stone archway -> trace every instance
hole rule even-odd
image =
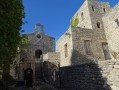
[[[38,49],[38,50],[35,51],[35,58],[41,58],[42,52],[42,51]]]

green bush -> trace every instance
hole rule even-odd
[[[79,23],[79,19],[77,18],[72,18],[70,22],[70,25],[76,27],[78,24]]]

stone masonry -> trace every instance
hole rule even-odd
[[[119,11],[119,4],[115,5],[112,9],[112,6],[111,8],[108,2],[101,2],[94,0],[85,0],[85,1],[81,7],[78,10],[73,17],[78,19],[78,23],[76,27],[70,25],[68,30],[60,37],[56,43],[56,51],[59,52],[60,52],[60,67],[63,68],[67,67],[66,72],[70,72],[68,73],[69,77],[71,75],[70,79],[68,79],[66,80],[70,82],[71,79],[72,85],[73,85],[72,77],[77,78],[78,74],[80,76],[78,69],[78,67],[70,70],[69,71],[68,67],[72,67],[76,65],[81,65],[87,63],[94,62],[101,68],[101,72],[103,77],[107,78],[107,84],[110,85],[111,89],[113,90],[117,90],[119,89],[118,85],[119,81],[119,71],[118,67],[119,51],[119,14],[118,9]],[[72,74],[76,73],[76,72],[79,73],[75,76],[72,76]],[[75,72],[72,71],[74,69]]]
[[[109,11],[109,12],[104,15],[102,19],[104,24],[104,28],[105,30],[106,36],[109,46],[110,51],[113,52],[118,52],[119,50],[119,40],[118,42],[119,38],[119,29],[118,25],[119,27],[118,22],[115,21],[119,19],[119,12],[118,14],[119,7],[119,3],[114,7]]]
[[[119,90],[119,60],[109,60],[107,61],[99,61],[98,64],[101,69],[101,72],[104,78],[105,77],[107,80],[106,81],[109,86],[110,84],[111,89],[114,90]]]

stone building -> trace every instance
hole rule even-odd
[[[118,37],[119,25],[119,12],[116,11],[119,10],[119,6],[118,3],[115,7],[111,8],[108,2],[101,2],[93,0],[85,0],[85,1],[83,4],[75,14],[73,17],[73,19],[78,19],[78,23],[75,27],[71,25],[67,31],[62,35],[56,43],[56,51],[59,52],[60,52],[60,65],[61,67],[64,66],[74,65],[84,63],[89,61],[84,59],[86,56],[88,60],[89,59],[94,61],[97,62],[100,60],[103,61],[107,60],[111,60],[113,58],[112,53],[111,51],[115,51],[118,52],[118,48],[119,44],[118,41],[119,35]]]
[[[92,61],[96,62],[101,67],[105,70],[103,71],[102,71],[107,78],[113,77],[114,79],[115,75],[110,74],[110,70],[111,71],[119,70],[119,66],[118,68],[119,62],[118,60],[119,56],[119,40],[118,42],[119,36],[119,14],[118,9],[119,11],[119,4],[118,4],[112,8],[108,2],[101,2],[94,0],[86,0],[83,4],[79,9],[74,15],[71,19],[77,19],[78,20],[76,24],[77,25],[70,25],[68,30],[57,40],[56,45],[56,53],[55,50],[55,45],[54,38],[50,36],[46,35],[43,29],[43,25],[37,23],[34,32],[32,33],[27,34],[29,41],[29,45],[22,50],[20,58],[18,62],[19,70],[18,75],[18,79],[23,79],[23,74],[24,70],[28,67],[31,67],[33,70],[33,74],[34,80],[40,78],[44,78],[46,81],[55,82],[58,76],[56,75],[58,70],[59,70],[59,67],[70,66],[83,64],[88,63]],[[119,83],[117,78],[117,81],[109,81],[109,85],[113,85],[112,88],[117,88],[112,90],[118,90],[119,88]],[[40,32],[38,32],[38,26],[42,27]],[[116,73],[116,78],[118,77],[119,73]],[[111,64],[111,68],[108,68],[110,66]],[[108,71],[108,76],[106,76]],[[104,67],[106,64],[106,68]],[[107,67],[108,69],[106,72]]]
[[[28,34],[24,34],[28,39],[28,44],[22,48],[20,54],[17,58],[17,62],[18,66],[17,71],[18,69],[17,75],[17,79],[20,80],[24,80],[24,73],[27,68],[32,68],[33,72],[33,80],[35,81],[41,79],[45,79],[46,75],[45,74],[46,73],[48,72],[43,72],[45,67],[47,70],[48,68],[48,66],[49,62],[48,64],[49,61],[55,66],[51,68],[54,70],[55,69],[56,71],[56,65],[57,67],[59,63],[58,59],[59,61],[59,53],[54,53],[55,49],[55,46],[54,37],[52,37],[48,35],[46,35],[43,29],[43,25],[39,24],[36,24],[34,32]],[[40,26],[40,31],[38,31],[39,29]],[[51,64],[50,66],[52,66]],[[43,76],[45,75],[45,77]]]
[[[76,88],[80,89],[82,87],[78,86],[81,84],[83,85],[84,84],[80,83],[82,79],[78,77],[80,77],[80,75],[84,76],[88,74],[84,73],[83,75],[83,71],[86,72],[84,68],[84,70],[79,66],[83,65],[81,66],[86,65],[86,63],[94,62],[100,67],[103,78],[107,78],[106,79],[107,84],[111,87],[111,89],[112,90],[119,90],[119,11],[118,13],[119,7],[119,3],[113,7],[110,7],[109,3],[107,2],[101,2],[94,0],[85,0],[85,2],[83,4],[75,14],[73,17],[73,20],[78,20],[73,22],[73,24],[72,26],[72,22],[68,30],[62,35],[56,43],[56,52],[60,52],[60,67],[64,70],[65,74],[63,75],[68,75],[69,77],[70,78],[63,76],[61,77],[67,79],[61,82],[65,83],[65,84],[61,86],[68,87],[66,86],[70,85],[74,86],[71,88]],[[67,83],[67,82],[65,81],[69,81],[68,85]],[[105,90],[110,90],[110,89],[104,89]],[[100,89],[98,90],[104,90],[102,89],[98,88]],[[74,25],[74,22],[75,23],[77,24]],[[93,78],[89,78],[89,80],[91,79]],[[88,83],[88,79],[86,79],[87,81]],[[98,89],[94,89],[92,90],[96,90]],[[80,65],[78,66],[76,66],[76,65]]]

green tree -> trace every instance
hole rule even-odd
[[[3,65],[3,77],[4,75],[9,73],[9,66],[12,61],[13,61],[16,56],[17,52],[17,48],[21,43],[21,39],[22,37],[20,36],[20,32],[22,24],[23,24],[22,19],[25,17],[24,12],[24,8],[22,2],[22,0],[0,0],[0,65]]]

